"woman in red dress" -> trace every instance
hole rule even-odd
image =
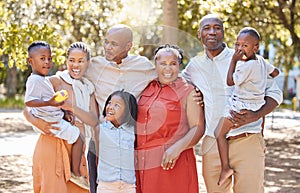
[[[193,148],[198,142],[203,135],[205,130],[204,109],[193,100],[193,96],[195,93],[194,87],[186,83],[182,78],[178,77],[179,70],[182,63],[183,53],[181,49],[176,46],[171,46],[167,44],[156,48],[154,60],[157,72],[158,78],[152,81],[142,93],[138,103],[137,138],[136,154],[137,162],[136,166],[137,182],[137,193],[199,193],[195,154]]]

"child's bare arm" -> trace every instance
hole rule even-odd
[[[25,105],[28,107],[38,107],[49,106],[48,103],[48,101],[39,100],[35,99],[37,100],[33,100],[26,102],[25,101]]]
[[[233,86],[235,84],[233,80],[233,74],[235,71],[237,61],[242,59],[243,53],[242,51],[238,50],[236,50],[232,57],[229,69],[228,68],[227,79],[227,85],[229,86]]]
[[[34,100],[28,101],[24,104],[28,107],[37,107],[52,106],[59,106],[63,105],[63,102],[57,102],[54,100],[55,96],[50,99],[51,100],[45,101],[36,99]]]
[[[236,65],[236,61],[231,60],[230,66],[227,74],[227,85],[229,86],[233,86],[234,84],[233,78],[233,74],[235,70]]]
[[[90,125],[92,127],[96,127],[99,122],[99,121],[96,109],[96,101],[94,95],[92,95],[91,98],[90,103],[90,107],[91,107],[89,111],[86,111],[80,108],[74,103],[71,103],[73,102],[66,100],[62,107],[65,111],[66,110],[70,111],[83,122],[86,124]]]

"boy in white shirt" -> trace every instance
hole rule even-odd
[[[227,136],[226,136],[230,129],[234,129],[236,127],[231,120],[230,111],[240,112],[245,109],[255,111],[259,110],[265,103],[264,99],[267,80],[268,75],[274,78],[279,74],[279,71],[272,65],[266,62],[263,57],[256,55],[259,47],[260,35],[254,28],[246,27],[239,32],[235,45],[235,52],[232,57],[227,76],[227,86],[234,86],[233,92],[228,102],[227,109],[225,112],[225,117],[221,118],[218,126],[214,133],[217,140],[221,163],[222,168],[218,183],[220,185],[235,172],[230,166],[228,155],[228,147]]]

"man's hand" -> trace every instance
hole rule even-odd
[[[232,117],[231,121],[232,121],[235,128],[237,128],[252,122],[257,121],[260,117],[258,113],[254,111],[248,110],[241,110],[240,112],[236,112],[232,110],[231,109],[230,113]]]
[[[193,100],[197,102],[196,103],[202,107],[204,106],[203,96],[200,90],[196,87],[195,88],[195,94],[193,94]]]

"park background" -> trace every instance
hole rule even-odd
[[[103,40],[106,30],[114,24],[122,23],[131,26],[134,32],[134,46],[130,53],[143,55],[152,60],[154,50],[158,45],[165,43],[178,44],[184,51],[185,57],[184,64],[186,65],[190,58],[202,52],[203,48],[197,37],[197,32],[200,18],[209,13],[216,13],[224,20],[225,34],[225,41],[229,47],[233,47],[238,31],[245,26],[255,27],[261,35],[262,39],[259,53],[281,70],[280,76],[276,79],[284,94],[284,103],[267,116],[266,142],[269,147],[266,159],[266,192],[280,192],[285,193],[300,192],[300,145],[299,100],[300,90],[297,94],[297,86],[296,81],[300,74],[299,70],[300,46],[300,0],[180,0],[54,0],[7,0],[0,2],[0,141],[0,192],[32,192],[31,181],[31,155],[34,146],[26,150],[26,156],[24,152],[28,141],[35,142],[35,138],[30,138],[33,134],[30,126],[23,117],[21,111],[24,107],[23,100],[26,79],[30,75],[31,70],[26,61],[27,55],[27,48],[34,40],[45,40],[51,45],[54,65],[52,73],[65,68],[65,53],[68,46],[75,41],[82,41],[88,44],[92,51],[92,56],[103,55]],[[12,145],[15,139],[21,147]],[[22,149],[24,153],[19,153],[18,149]]]
[[[282,71],[278,81],[284,93],[284,99],[291,99],[296,93],[295,79],[299,74],[300,40],[300,0],[208,0],[96,0],[8,0],[0,2],[0,91],[2,104],[22,105],[22,99],[25,89],[25,81],[32,71],[26,62],[28,45],[35,40],[45,40],[52,46],[54,67],[52,73],[65,68],[65,53],[68,46],[75,41],[82,41],[88,44],[92,51],[92,56],[103,55],[103,36],[108,28],[117,23],[122,23],[131,26],[134,32],[134,46],[131,53],[140,54],[152,59],[154,48],[163,43],[178,44],[185,52],[185,65],[191,57],[203,51],[202,45],[197,38],[197,32],[200,18],[209,13],[216,13],[224,20],[225,34],[225,41],[229,47],[233,47],[238,31],[245,26],[255,27],[261,35],[262,39],[259,53]],[[12,104],[11,100],[17,100]]]

